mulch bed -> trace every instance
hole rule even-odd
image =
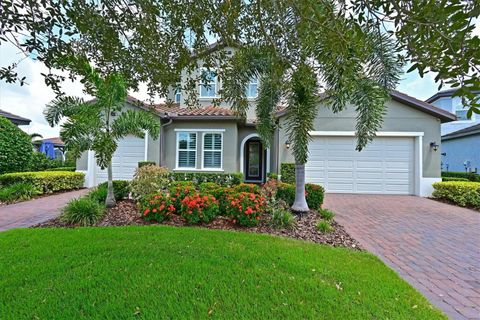
[[[262,233],[304,240],[336,247],[345,247],[356,250],[363,250],[360,244],[348,234],[342,226],[334,221],[331,222],[332,232],[326,233],[321,233],[316,230],[316,222],[321,219],[315,211],[311,211],[307,214],[296,216],[295,226],[290,230],[273,228],[267,221],[261,221],[257,227],[245,227],[234,224],[229,218],[220,216],[207,224],[200,224],[192,227],[201,227],[211,229],[218,229],[234,231],[251,232]],[[108,209],[104,218],[98,222],[96,226],[114,226],[143,225],[158,224],[144,220],[138,215],[138,211],[134,202],[130,200],[124,200],[118,202],[114,208]],[[54,218],[43,223],[37,224],[32,228],[57,227],[74,227],[63,222],[58,218]],[[180,227],[185,226],[189,226],[181,216],[175,215],[168,220],[160,224]]]

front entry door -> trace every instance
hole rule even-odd
[[[248,140],[245,145],[246,151],[245,176],[245,180],[255,182],[263,182],[263,148],[262,144],[260,140]]]

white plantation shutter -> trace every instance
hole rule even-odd
[[[222,142],[223,135],[220,133],[205,133],[203,137],[203,168],[209,168],[222,169],[222,154],[223,140]]]
[[[196,168],[196,150],[197,134],[190,132],[178,132],[177,135],[177,148],[178,151],[177,156],[177,168]]]

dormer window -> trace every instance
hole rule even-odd
[[[215,72],[206,70],[204,71],[203,72],[203,76],[199,88],[200,86],[200,97],[216,97],[217,91],[217,76]]]
[[[175,103],[180,103],[181,99],[181,89],[180,85],[178,85],[175,90]]]
[[[258,94],[258,80],[255,76],[255,78],[252,78],[248,84],[246,90],[246,94],[247,98],[256,98]]]

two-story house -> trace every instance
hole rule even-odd
[[[441,152],[442,156],[441,166],[443,171],[476,172],[480,169],[480,116],[474,113],[471,118],[467,118],[467,109],[463,104],[460,97],[452,97],[457,89],[449,89],[437,93],[425,101],[456,115],[457,120],[442,124],[441,128],[442,136]],[[480,92],[476,93],[480,96]]]
[[[396,91],[391,91],[391,100],[387,102],[383,125],[374,141],[361,152],[355,151],[356,141],[355,133],[356,113],[353,105],[337,115],[320,102],[319,109],[309,148],[309,159],[306,165],[306,182],[322,184],[328,192],[429,195],[431,191],[431,184],[440,180],[440,154],[438,150],[441,124],[455,120],[454,114]],[[150,160],[173,171],[186,172],[242,172],[246,182],[262,183],[269,172],[279,173],[281,164],[294,161],[285,128],[285,111],[280,108],[276,115],[280,126],[272,136],[268,149],[260,139],[256,130],[255,101],[260,84],[255,78],[244,88],[252,104],[245,118],[241,118],[225,103],[213,107],[212,102],[218,97],[222,83],[215,73],[210,73],[197,82],[195,90],[200,106],[189,106],[183,92],[173,89],[167,98],[175,102],[173,106],[162,104],[154,106],[161,124],[161,133],[156,141],[147,134],[144,140],[130,136],[119,142],[113,161],[113,179],[131,179],[139,161]],[[106,180],[106,173],[95,165],[94,153],[90,151],[79,159],[77,169],[87,172],[87,186],[93,186]],[[124,108],[143,108],[142,103],[129,96]],[[186,81],[187,74],[182,73],[181,85]]]

